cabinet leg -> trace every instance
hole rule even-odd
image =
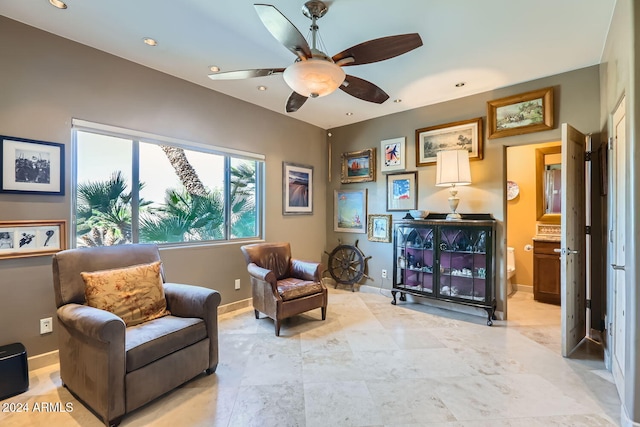
[[[400,293],[400,301],[406,301],[406,294],[404,293]]]
[[[490,307],[492,308],[486,308],[486,310],[488,314],[487,322],[487,326],[492,326],[493,324],[493,320],[497,319],[496,318],[494,312],[495,311],[494,307]]]
[[[397,291],[391,291],[392,297],[391,305],[392,303],[392,305],[396,305],[397,304],[396,299],[396,295]]]

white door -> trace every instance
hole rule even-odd
[[[585,211],[586,199],[585,154],[585,136],[574,128],[565,123],[562,128],[562,196],[561,235],[561,325],[562,331],[561,335],[562,355],[566,357],[572,352],[586,335],[586,235],[585,231],[586,219]]]
[[[612,335],[612,372],[620,397],[624,397],[625,335],[625,305],[626,301],[625,278],[625,227],[626,215],[625,211],[626,195],[626,187],[625,178],[626,174],[625,159],[626,136],[625,129],[625,106],[623,98],[613,117],[613,145],[611,174],[613,181],[611,186],[612,222],[612,251],[611,256],[613,272],[608,276],[612,278],[613,292],[613,305],[612,316],[613,324],[611,329]]]

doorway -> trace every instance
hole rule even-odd
[[[538,209],[540,195],[537,186],[541,184],[537,172],[540,153],[560,151],[561,141],[555,141],[505,147],[507,190],[506,213],[506,246],[513,249],[511,255],[515,270],[507,273],[506,293],[507,297],[505,303],[508,307],[507,318],[511,325],[543,325],[555,328],[555,336],[560,329],[560,305],[541,302],[534,300],[534,237],[544,233],[550,241],[556,241],[556,246],[559,245],[560,231],[560,215],[548,215]],[[549,253],[544,256],[559,273],[558,256],[553,254],[553,242],[548,249]],[[559,302],[559,280],[554,284],[556,288]],[[544,223],[538,220],[543,214],[546,218]],[[552,191],[549,198],[558,197]],[[560,162],[558,153],[555,161]],[[507,249],[508,258],[511,249]],[[550,166],[555,162],[549,161]],[[539,230],[540,225],[545,226]]]

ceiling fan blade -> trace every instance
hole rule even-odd
[[[381,61],[395,57],[410,51],[423,45],[423,41],[418,33],[412,33],[401,35],[391,36],[370,40],[351,47],[333,56],[332,60],[342,66],[359,65]],[[344,63],[339,63],[342,59]],[[349,61],[352,57],[353,61]]]
[[[389,95],[376,85],[363,79],[349,75],[347,75],[344,82],[339,88],[350,95],[365,101],[381,104],[389,98]]]
[[[245,79],[249,78],[269,76],[275,74],[280,74],[284,72],[285,68],[280,68],[276,69],[261,69],[241,70],[209,74],[208,77],[213,80],[224,80]]]
[[[263,23],[270,33],[283,45],[301,59],[312,58],[311,50],[305,38],[293,24],[279,11],[274,6],[265,4],[254,4],[254,7]]]
[[[286,112],[289,113],[295,112],[306,102],[308,98],[295,92],[292,92],[286,103]]]

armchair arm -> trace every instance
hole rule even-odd
[[[196,317],[206,320],[212,313],[217,315],[217,308],[221,301],[221,295],[215,290],[203,287],[183,284],[171,283],[164,283],[164,291],[168,310],[174,315],[180,317]]]
[[[69,329],[90,339],[96,340],[107,343],[121,341],[124,346],[125,332],[125,323],[121,318],[110,312],[89,306],[71,303],[61,306],[57,311],[58,319],[62,323]]]
[[[126,328],[123,320],[110,312],[79,304],[71,303],[58,307],[57,314],[59,322],[59,342],[60,375],[64,384],[99,415],[106,423],[122,416],[125,412],[125,377],[126,373],[125,342]]]
[[[277,282],[277,278],[274,272],[271,270],[260,267],[254,263],[249,263],[247,269],[248,267],[248,273],[255,278],[261,281],[268,282],[275,288]]]
[[[299,279],[320,282],[322,274],[325,269],[323,264],[314,262],[291,259],[291,276]]]
[[[199,286],[173,283],[164,283],[164,290],[168,309],[172,315],[180,317],[194,317],[203,319],[206,327],[210,345],[209,352],[210,361],[208,370],[215,371],[218,363],[218,338],[217,309],[221,301],[221,296],[219,292],[215,290]]]

